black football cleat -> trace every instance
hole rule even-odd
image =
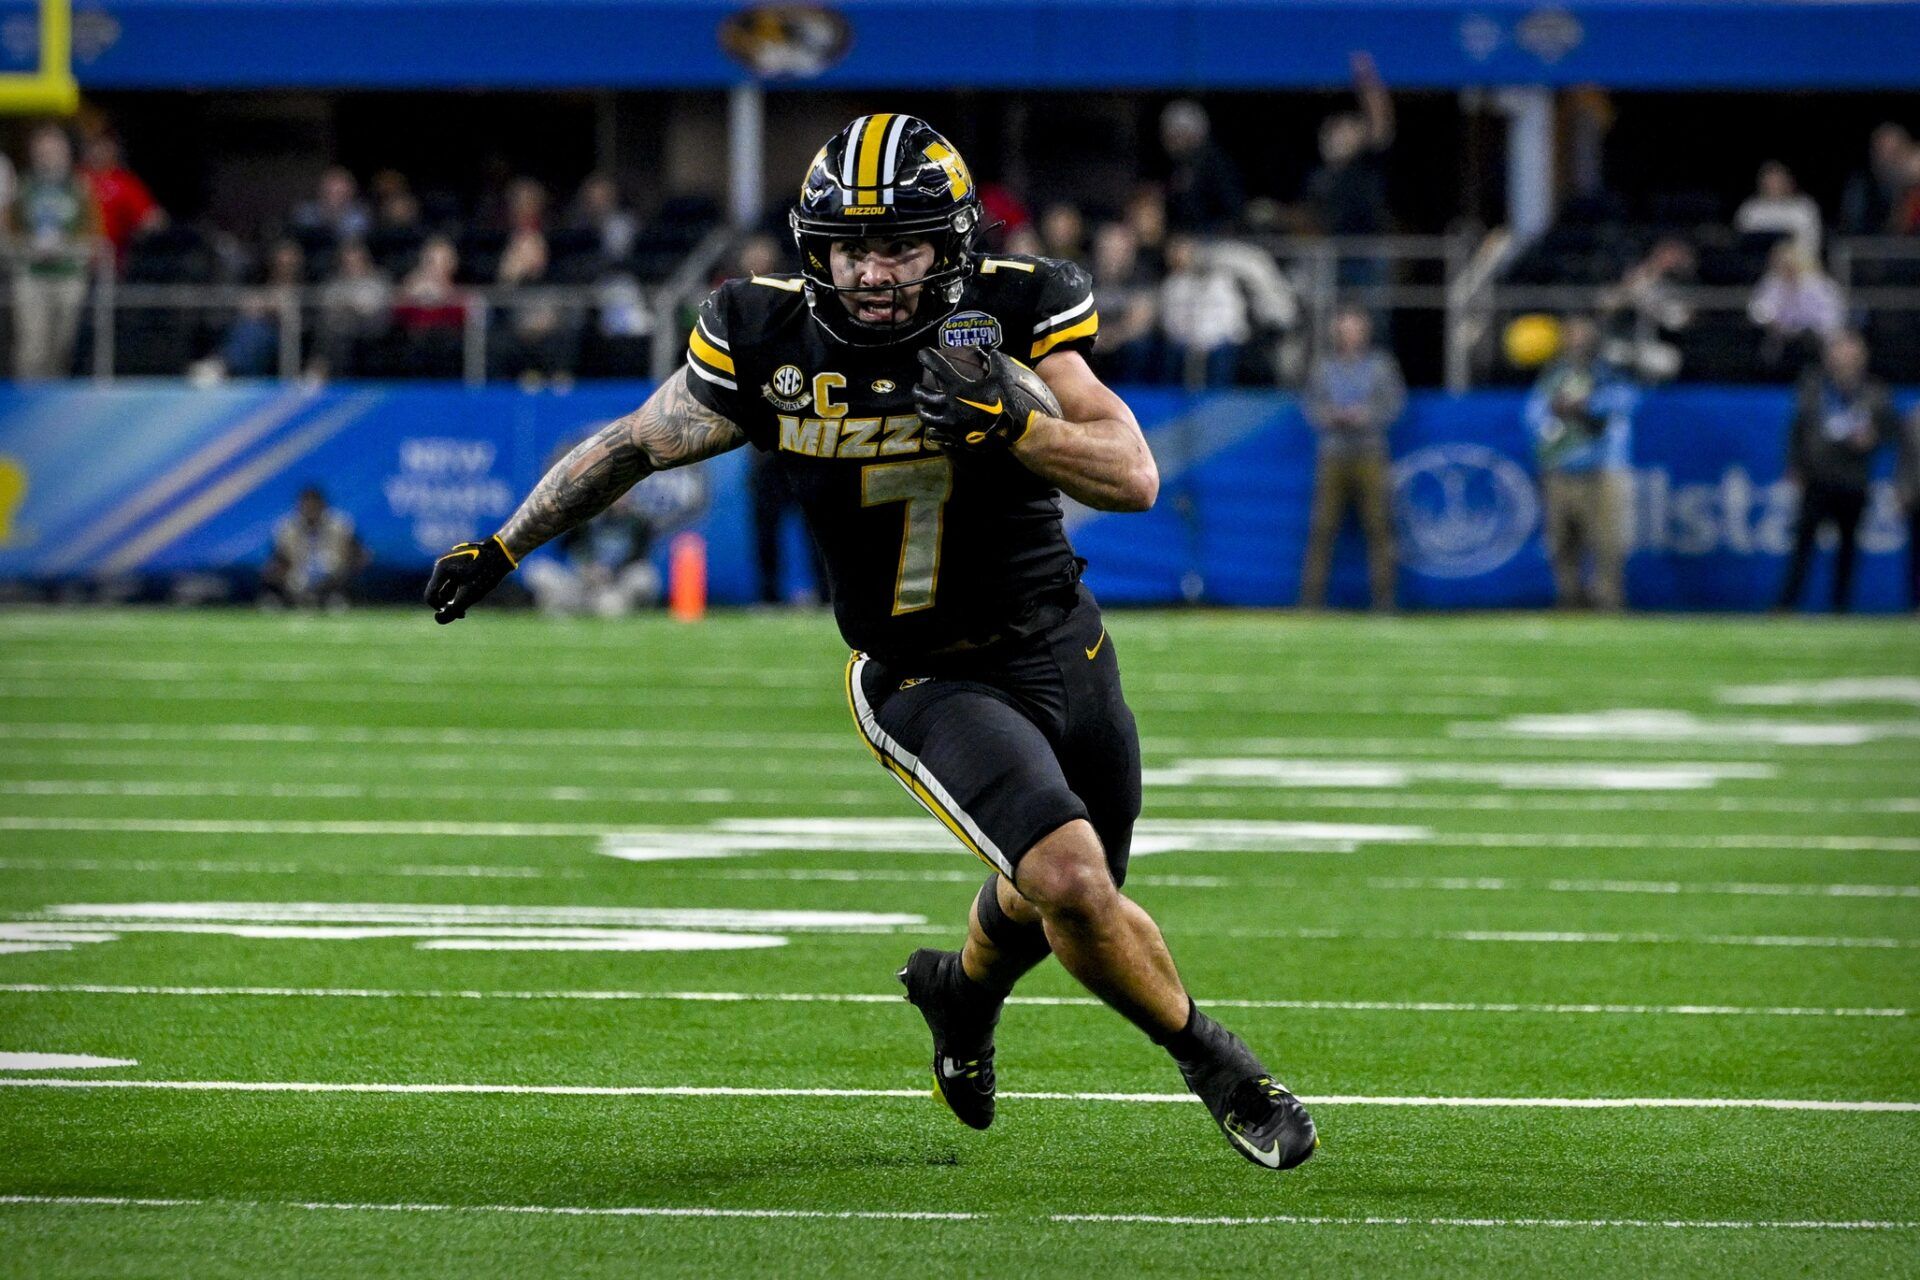
[[[981,998],[981,989],[963,974],[959,953],[925,948],[916,950],[896,976],[906,988],[907,998],[921,1013],[933,1035],[933,1093],[965,1124],[980,1131],[990,1127],[995,1115],[994,1028],[998,1021],[999,1002]]]
[[[1291,1169],[1311,1157],[1319,1144],[1315,1126],[1303,1103],[1282,1085],[1277,1084],[1240,1038],[1213,1023],[1207,1036],[1214,1051],[1204,1061],[1178,1064],[1190,1089],[1200,1097],[1231,1144],[1250,1161],[1268,1170]]]

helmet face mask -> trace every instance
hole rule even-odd
[[[852,346],[879,347],[903,343],[925,332],[952,313],[973,270],[973,245],[980,231],[981,211],[969,172],[953,146],[923,122],[908,116],[874,115],[859,118],[829,141],[814,159],[789,220],[800,257],[808,304],[814,319],[838,341]],[[833,244],[874,240],[925,240],[933,250],[931,266],[919,277],[878,285],[841,285],[833,273]],[[889,291],[893,294],[892,316],[887,322],[862,321],[852,295],[871,295]],[[907,291],[917,289],[917,297],[907,306]]]

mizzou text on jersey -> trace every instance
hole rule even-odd
[[[1002,351],[1036,359],[1061,351],[1089,352],[1099,327],[1088,275],[1074,263],[1008,255],[981,259],[950,316],[920,339],[891,346],[850,347],[814,323],[798,276],[760,276],[728,282],[707,299],[689,336],[687,361],[694,398],[738,424],[756,447],[772,452],[803,509],[824,558],[837,620],[850,646],[879,656],[898,657],[984,646],[1031,631],[1035,608],[1048,600],[1069,601],[1080,567],[1062,529],[1060,499],[1053,487],[1007,455],[947,454],[923,438],[910,396],[918,348],[953,335],[973,343],[997,334]]]

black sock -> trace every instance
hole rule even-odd
[[[1004,1000],[1017,981],[1052,953],[1041,922],[1020,923],[1008,916],[1000,906],[998,898],[998,876],[990,876],[976,895],[973,915],[997,954],[997,961],[987,978],[972,980]]]
[[[1158,1035],[1153,1038],[1177,1061],[1190,1063],[1202,1060],[1212,1053],[1209,1043],[1210,1033],[1217,1029],[1217,1024],[1200,1010],[1189,996],[1189,1009],[1186,1023],[1180,1031]]]
[[[996,1022],[1001,1007],[1008,995],[1008,991],[974,978],[967,973],[959,954],[955,953],[952,965],[954,980],[952,990],[955,997],[969,1012],[984,1019]]]

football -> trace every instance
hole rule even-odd
[[[985,375],[988,367],[986,349],[972,346],[949,347],[937,345],[929,349],[963,377],[969,380],[975,380]],[[922,369],[922,384],[930,388],[935,386],[934,376],[931,370]]]

